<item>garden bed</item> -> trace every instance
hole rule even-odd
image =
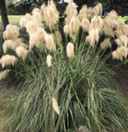
[[[105,131],[109,132],[113,129],[123,130],[125,131],[128,127],[127,123],[128,119],[127,108],[124,106],[127,105],[126,101],[123,102],[123,97],[127,95],[127,72],[122,70],[123,68],[112,68],[116,71],[113,76],[113,71],[109,66],[106,60],[110,59],[110,56],[117,60],[127,59],[126,51],[128,49],[124,38],[128,41],[126,27],[128,28],[126,24],[119,21],[117,13],[113,11],[104,17],[102,15],[102,5],[98,4],[92,8],[84,6],[78,13],[77,6],[73,3],[69,3],[65,12],[65,17],[62,18],[64,23],[62,27],[64,29],[60,29],[60,15],[55,5],[51,0],[46,7],[44,4],[41,8],[37,8],[32,11],[32,14],[28,14],[22,17],[20,23],[17,27],[17,22],[20,17],[17,18],[10,16],[11,22],[16,25],[8,25],[3,35],[4,42],[3,45],[3,53],[0,61],[2,69],[1,74],[1,78],[4,79],[8,76],[18,82],[18,89],[15,85],[13,81],[9,82],[1,82],[1,93],[0,97],[1,101],[0,105],[1,123],[1,130],[4,125],[3,122],[9,117],[9,123],[7,125],[11,132],[24,132],[28,131],[33,132],[66,132],[73,131],[77,132],[81,125],[85,126],[92,132],[98,132]],[[26,32],[29,36],[28,39],[21,36],[20,29],[26,27]],[[117,48],[112,51],[113,44],[115,41]],[[119,84],[120,88],[120,91],[116,89]],[[20,88],[21,92],[17,92]],[[106,52],[109,50],[108,55]],[[50,15],[54,18],[49,17]]]

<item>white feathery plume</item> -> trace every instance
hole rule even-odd
[[[16,49],[16,53],[18,57],[23,59],[23,62],[25,60],[28,54],[28,50],[22,46],[18,46]]]
[[[16,50],[15,49],[16,47],[20,45],[20,43],[18,43],[14,40],[5,40],[3,44],[3,52],[6,53],[8,49]]]
[[[52,97],[52,107],[55,112],[59,115],[60,113],[60,111],[58,103],[55,97]]]
[[[45,41],[45,45],[48,50],[55,51],[56,49],[56,45],[54,41],[53,35],[51,34],[47,34],[49,33],[45,34],[45,38],[44,36]]]
[[[46,62],[48,67],[51,67],[52,65],[52,57],[49,53],[49,55],[47,55]]]
[[[66,51],[68,59],[69,58],[73,58],[75,56],[74,49],[74,44],[70,42],[67,44]]]
[[[18,38],[20,34],[19,31],[19,27],[15,25],[9,24],[8,24],[5,31],[3,32],[3,36],[4,40],[13,39],[14,40]]]
[[[17,58],[15,56],[11,55],[3,55],[0,59],[0,63],[2,66],[3,69],[5,66],[11,65],[14,66],[17,61]]]

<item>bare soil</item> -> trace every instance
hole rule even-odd
[[[124,95],[128,97],[128,65],[123,66],[125,65],[123,65],[117,68],[114,68],[115,73],[115,77],[119,85],[119,87],[121,91]]]
[[[12,110],[12,106],[10,105],[13,103],[11,103],[14,99],[18,93],[18,91],[14,88],[15,87],[6,81],[1,81],[0,84],[0,132],[7,132],[6,128],[5,130],[7,124],[7,120],[9,115]]]

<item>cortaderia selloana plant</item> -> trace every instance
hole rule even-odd
[[[118,16],[116,12],[112,11],[105,16],[102,16],[102,6],[99,2],[94,8],[84,5],[78,13],[76,4],[72,1],[68,3],[63,16],[60,15],[53,1],[48,1],[47,5],[43,4],[40,8],[34,8],[31,14],[27,13],[21,19],[18,26],[9,24],[3,34],[4,41],[3,46],[3,55],[0,59],[0,63],[3,69],[0,73],[0,79],[4,79],[9,74],[17,80],[20,80],[18,86],[21,90],[20,95],[15,99],[14,103],[15,107],[10,116],[8,123],[9,132],[79,132],[83,131],[96,132],[111,132],[109,131],[118,132],[128,131],[128,112],[123,104],[121,96],[118,93],[117,86],[112,76],[113,72],[112,71],[106,62],[111,55],[114,59],[118,59],[122,60],[127,58],[128,52],[128,25],[118,21]],[[27,36],[29,36],[27,40],[20,35],[20,29],[25,28]],[[117,43],[116,50],[111,50],[114,42]],[[106,52],[109,48],[111,52]]]

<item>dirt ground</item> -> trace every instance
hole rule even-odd
[[[114,68],[115,73],[115,77],[119,85],[119,87],[123,94],[127,97],[128,97],[128,65],[124,65],[126,66],[117,67],[119,68]]]
[[[2,82],[0,82],[0,132],[8,132],[4,129],[6,128],[7,121],[6,123],[9,114],[11,111],[12,110],[11,101],[13,101],[17,94],[18,94],[17,90],[14,89],[14,86],[13,86],[9,84],[7,83],[9,82],[4,81]]]

